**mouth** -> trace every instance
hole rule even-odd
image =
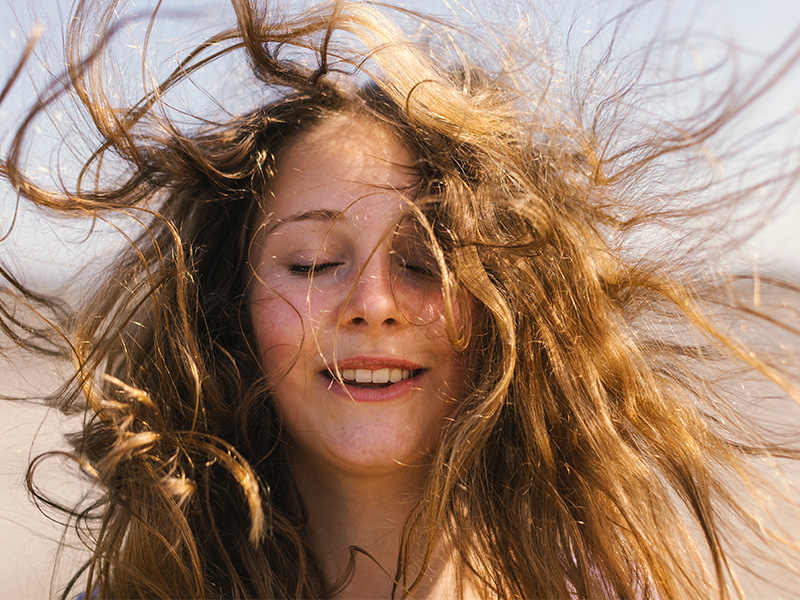
[[[373,389],[387,388],[397,383],[414,378],[422,373],[423,369],[380,368],[378,369],[341,369],[338,374],[325,370],[324,375],[333,381],[338,381],[346,385],[358,388]]]

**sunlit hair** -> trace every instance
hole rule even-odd
[[[731,283],[700,276],[677,240],[662,252],[645,252],[643,231],[699,231],[698,219],[742,201],[746,193],[718,195],[713,179],[687,188],[684,173],[703,164],[702,147],[759,94],[721,103],[681,124],[638,122],[636,86],[596,87],[557,89],[558,74],[543,54],[514,56],[511,40],[502,59],[472,63],[444,22],[427,21],[436,41],[411,42],[384,7],[338,2],[283,19],[244,0],[234,0],[238,22],[189,54],[176,71],[134,106],[117,107],[100,71],[117,30],[115,5],[81,4],[69,28],[67,74],[19,131],[0,170],[24,199],[55,211],[104,217],[124,212],[144,227],[103,278],[102,288],[73,315],[53,299],[36,294],[7,272],[6,291],[51,323],[5,311],[0,322],[7,335],[28,349],[71,356],[77,375],[58,397],[64,411],[86,403],[86,427],[74,437],[75,458],[104,491],[91,506],[65,507],[80,528],[90,528],[91,558],[72,583],[100,597],[321,597],[333,593],[347,582],[325,581],[305,535],[303,513],[286,461],[281,429],[254,345],[244,296],[254,276],[249,257],[254,234],[262,220],[277,154],[333,115],[368,119],[398,136],[416,158],[420,185],[414,214],[442,274],[443,291],[452,303],[471,296],[476,308],[471,323],[449,323],[450,339],[467,357],[467,391],[443,430],[422,498],[409,515],[394,576],[396,597],[414,593],[438,542],[457,557],[458,577],[490,598],[725,598],[736,586],[732,573],[738,531],[751,530],[776,556],[797,553],[797,540],[763,519],[740,493],[766,488],[751,466],[752,457],[796,457],[796,447],[767,437],[732,399],[731,375],[762,379],[784,397],[798,399],[797,382],[783,357],[755,351],[728,333],[731,319],[780,326],[772,316],[739,300]],[[27,178],[18,163],[35,116],[66,91],[76,96],[102,138],[71,191],[48,191]],[[241,51],[273,100],[248,113],[184,131],[160,109],[171,88],[221,55]],[[103,170],[115,157],[127,165],[123,175]],[[598,69],[613,66],[607,54]]]

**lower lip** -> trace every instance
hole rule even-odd
[[[421,371],[414,376],[386,387],[378,388],[366,388],[345,384],[329,378],[325,375],[320,375],[326,380],[329,390],[336,394],[358,402],[373,403],[387,402],[406,395],[419,386],[419,378],[425,373]]]

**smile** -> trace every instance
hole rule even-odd
[[[351,369],[349,368],[340,370],[341,382],[349,386],[369,388],[382,387],[387,387],[400,382],[414,377],[420,373],[422,369],[381,368],[379,369]],[[336,380],[340,379],[333,373],[329,371],[325,374],[331,379]]]

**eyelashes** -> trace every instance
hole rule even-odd
[[[333,261],[330,262],[292,263],[288,265],[287,269],[290,274],[307,278],[314,276],[318,276],[334,272],[345,264],[343,261]],[[428,261],[423,261],[419,262],[397,259],[397,265],[401,272],[408,276],[427,279],[437,278],[437,272]]]
[[[343,262],[314,262],[310,263],[293,263],[288,266],[288,270],[291,274],[305,277],[309,277],[323,274],[327,272],[333,271],[344,264]]]
[[[421,262],[415,262],[403,260],[399,260],[399,268],[405,273],[410,276],[427,279],[438,278],[438,270],[427,261]]]

